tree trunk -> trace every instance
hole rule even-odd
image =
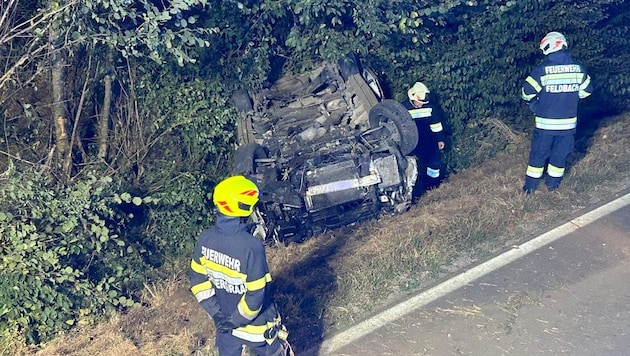
[[[66,105],[64,98],[65,83],[64,76],[65,59],[62,50],[53,50],[51,58],[51,74],[52,102],[51,108],[54,121],[54,131],[56,147],[56,159],[57,165],[62,165],[63,172],[68,176],[69,172],[68,162],[64,159],[67,155],[68,150],[70,149],[69,144],[70,140],[67,128],[68,126],[68,115]]]
[[[98,123],[98,157],[104,159],[107,157],[109,137],[109,124],[111,108],[113,73],[113,56],[112,51],[110,48],[106,57],[107,62],[106,65],[107,69],[107,73],[104,78],[104,95],[102,111]]]
[[[99,118],[98,127],[98,157],[105,159],[107,155],[108,143],[109,120],[111,104],[112,88],[112,76],[109,74],[107,74],[104,79],[104,91],[103,108],[101,114]]]
[[[70,173],[70,160],[67,159],[70,148],[70,140],[68,132],[68,112],[65,100],[65,68],[66,64],[63,38],[58,20],[51,26],[49,38],[49,44],[52,49],[50,53],[51,69],[51,78],[52,102],[51,107],[54,124],[54,137],[56,150],[53,165],[58,168],[61,168],[65,178],[68,178]]]

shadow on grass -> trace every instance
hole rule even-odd
[[[599,129],[602,124],[602,119],[590,118],[589,119],[580,121],[576,130],[575,139],[575,148],[573,153],[568,157],[567,168],[569,169],[586,156],[592,143],[594,133]]]
[[[623,112],[615,108],[586,107],[585,109],[579,110],[578,117],[578,123],[575,136],[575,145],[574,152],[567,158],[567,168],[568,170],[587,155],[592,144],[595,132],[597,132],[601,127],[606,125],[607,119],[614,117],[622,113]],[[598,98],[589,98],[591,101]]]
[[[323,339],[325,331],[330,329],[331,323],[327,323],[323,316],[330,299],[337,293],[336,273],[330,264],[339,258],[338,253],[345,243],[346,238],[337,234],[330,242],[320,245],[311,251],[309,255],[296,264],[283,269],[274,275],[275,299],[284,321],[289,331],[289,340],[297,355],[304,355],[305,350],[318,352]]]

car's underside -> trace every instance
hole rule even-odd
[[[301,241],[315,234],[378,216],[382,211],[397,213],[406,210],[411,202],[413,186],[417,176],[416,158],[407,156],[417,143],[417,133],[408,112],[393,100],[378,101],[379,92],[373,92],[361,70],[328,63],[311,72],[281,79],[272,86],[251,96],[251,108],[239,123],[239,146],[234,157],[234,172],[248,175],[256,181],[262,193],[260,202],[253,217],[257,235],[265,239],[284,242]]]

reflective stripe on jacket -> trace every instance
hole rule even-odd
[[[424,135],[429,134],[434,141],[437,142],[444,141],[444,135],[443,131],[442,118],[438,110],[430,102],[424,105],[420,108],[416,108],[408,99],[402,102],[402,104],[407,109],[414,121],[419,131],[422,139]]]
[[[533,69],[531,73],[525,80],[521,95],[522,99],[528,102],[531,109],[535,115],[535,128],[549,132],[561,132],[574,133],[577,123],[577,115],[578,101],[591,95],[593,89],[590,77],[584,68],[570,56],[566,50],[550,53],[541,64]]]
[[[215,225],[201,234],[193,252],[190,274],[191,290],[208,315],[212,316],[219,311],[231,316],[234,324],[241,326],[232,331],[233,335],[253,342],[264,341],[264,332],[279,321],[280,317],[275,307],[269,298],[267,285],[271,280],[263,243],[247,232],[245,224],[241,224],[239,218],[229,218],[219,214]]]

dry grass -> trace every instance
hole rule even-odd
[[[571,167],[562,186],[557,192],[549,193],[544,188],[529,197],[521,193],[529,142],[495,122],[495,126],[512,144],[510,151],[499,155],[480,166],[471,168],[453,175],[438,189],[428,192],[409,212],[330,232],[301,244],[271,248],[268,257],[275,283],[275,294],[291,333],[290,338],[298,351],[318,342],[324,337],[404,298],[410,293],[436,283],[441,279],[564,221],[584,209],[605,202],[630,186],[630,131],[627,127],[630,116],[626,115],[602,122],[599,129],[581,141]],[[144,306],[117,317],[105,324],[80,328],[29,353],[40,355],[213,355],[212,344],[213,326],[189,292],[185,272],[188,261],[182,261],[171,279],[146,288]]]
[[[142,307],[135,308],[123,315],[118,316],[103,324],[80,326],[69,335],[53,340],[47,344],[22,353],[31,355],[52,356],[70,355],[79,356],[97,355],[108,356],[179,355],[215,355],[213,344],[214,326],[203,312],[189,290],[187,271],[188,261],[182,260],[172,267],[172,277],[157,284],[146,285],[143,294]]]

